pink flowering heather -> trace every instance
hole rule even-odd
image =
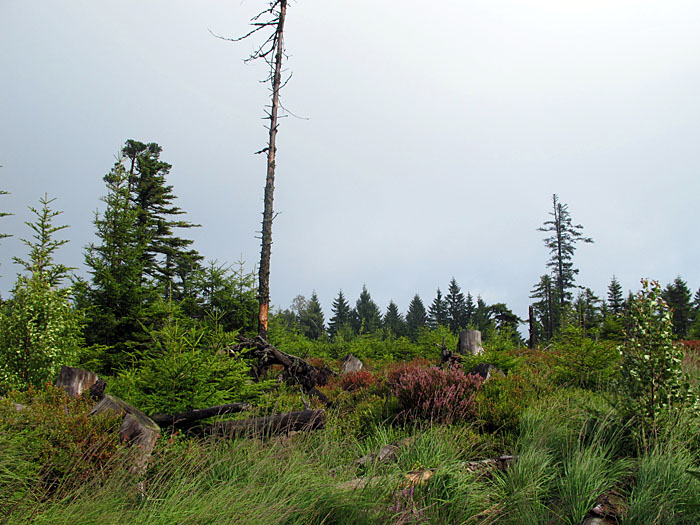
[[[393,371],[390,380],[402,411],[402,415],[409,420],[422,419],[437,422],[451,423],[455,421],[471,418],[475,415],[475,399],[476,391],[483,385],[483,380],[480,376],[467,374],[459,367],[443,369],[434,366],[428,367],[416,367],[404,366]]]

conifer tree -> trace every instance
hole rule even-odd
[[[603,319],[601,301],[593,292],[589,287],[580,291],[575,302],[574,308],[578,326],[583,330],[584,334],[588,335],[599,328]]]
[[[542,275],[539,282],[531,292],[530,299],[538,299],[533,305],[536,317],[540,327],[536,339],[538,340],[548,340],[552,338],[554,333],[554,328],[558,325],[559,315],[558,317],[559,310],[555,308],[556,300],[556,291],[553,286],[552,280],[549,275]]]
[[[425,307],[419,295],[416,294],[409,305],[405,320],[406,320],[407,332],[408,336],[412,341],[416,340],[419,333],[426,325],[427,320]]]
[[[466,328],[473,324],[476,311],[476,306],[474,302],[473,297],[470,292],[468,292],[465,300],[466,320]]]
[[[387,308],[386,314],[383,319],[383,326],[386,336],[390,338],[395,337],[403,337],[406,333],[406,323],[398,308],[398,306],[391,300]]]
[[[491,317],[492,313],[489,307],[481,297],[482,296],[477,296],[477,302],[475,314],[474,319],[474,323],[477,329],[484,333],[488,332],[489,328],[493,325]]]
[[[331,338],[335,338],[337,334],[343,332],[343,329],[350,326],[352,310],[344,296],[344,295],[341,289],[332,304],[332,316],[329,322],[328,331]]]
[[[614,274],[608,287],[607,300],[607,306],[611,313],[617,316],[622,315],[624,302],[623,296],[622,287]]]
[[[450,281],[445,301],[447,306],[448,325],[451,331],[455,334],[467,327],[468,321],[468,317],[466,301],[464,295],[461,290],[454,277]]]
[[[54,261],[55,251],[69,241],[55,239],[55,235],[68,225],[55,226],[52,221],[63,212],[51,210],[50,204],[55,200],[45,196],[40,200],[41,208],[29,208],[36,217],[34,222],[25,222],[35,232],[31,240],[22,240],[29,249],[28,259],[13,258],[14,262],[22,266],[27,274],[18,276],[10,299],[0,305],[0,383],[0,393],[9,388],[24,388],[29,385],[40,386],[47,381],[54,379],[61,366],[72,364],[78,349],[80,330],[80,318],[70,304],[70,288],[59,288],[72,269]]]
[[[365,285],[363,285],[362,291],[356,303],[352,318],[353,328],[356,334],[370,334],[375,332],[381,328],[381,314],[379,308],[372,299]]]
[[[189,279],[198,268],[202,257],[190,247],[194,241],[175,236],[174,228],[190,228],[200,226],[175,218],[186,213],[173,203],[176,198],[173,192],[173,186],[166,183],[166,178],[172,166],[160,159],[162,148],[156,143],[144,143],[129,139],[121,151],[128,166],[128,192],[133,207],[137,213],[137,232],[140,237],[139,241],[146,244],[144,255],[144,273],[160,284],[166,297],[182,298],[187,288]]]
[[[435,298],[428,309],[428,324],[431,329],[435,329],[441,326],[448,326],[449,320],[448,316],[447,305],[442,295],[440,288],[438,286]]]
[[[686,282],[682,280],[678,275],[673,282],[667,285],[662,294],[663,297],[671,309],[671,315],[674,338],[679,339],[686,338],[689,332],[692,321],[692,312],[691,293]]]
[[[2,239],[10,237],[12,235],[0,232],[0,239]],[[0,218],[12,215],[11,213],[5,212],[0,212]],[[6,195],[10,194],[6,191],[2,190],[0,190],[0,196],[2,195]]]
[[[307,338],[315,340],[319,339],[325,332],[325,324],[324,315],[317,295],[314,290],[311,297],[306,303],[305,306],[299,313],[298,323],[300,330]]]
[[[581,232],[584,226],[573,224],[567,205],[560,202],[554,193],[553,198],[553,211],[549,213],[552,219],[544,222],[544,226],[537,229],[540,231],[552,234],[543,240],[550,253],[550,259],[546,266],[552,269],[553,284],[557,292],[557,309],[561,315],[566,304],[571,301],[572,295],[570,291],[574,286],[575,277],[579,270],[574,267],[572,261],[577,242],[592,243],[592,238],[584,237]],[[555,325],[555,329],[559,326]]]
[[[110,373],[125,363],[128,341],[146,340],[142,326],[149,321],[141,314],[145,306],[155,300],[155,290],[143,281],[145,269],[148,238],[139,224],[139,210],[132,204],[129,186],[129,177],[122,162],[119,158],[113,168],[104,178],[108,192],[102,199],[107,206],[103,213],[95,213],[94,223],[99,244],[92,243],[86,247],[85,261],[92,275],[91,284],[80,283],[80,294],[88,313],[85,335],[87,346],[98,345],[106,347],[100,363],[102,369],[97,372]]]

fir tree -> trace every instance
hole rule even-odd
[[[622,287],[614,274],[608,287],[607,302],[607,307],[612,314],[617,316],[622,315],[624,303]]]
[[[465,303],[466,307],[466,326],[468,327],[473,324],[476,311],[476,306],[474,302],[473,297],[469,291],[466,297]]]
[[[345,298],[341,289],[332,304],[332,316],[329,322],[328,331],[331,338],[335,338],[345,328],[350,326],[352,310]]]
[[[0,393],[11,388],[25,388],[29,385],[39,386],[54,379],[62,365],[71,365],[77,354],[80,334],[80,318],[70,304],[70,289],[58,287],[69,274],[71,268],[55,262],[54,257],[56,250],[69,241],[55,239],[54,235],[68,226],[54,226],[53,220],[63,212],[51,210],[50,205],[54,200],[44,196],[40,201],[40,209],[29,207],[36,217],[35,221],[26,223],[34,233],[32,240],[22,240],[30,248],[27,260],[14,258],[15,262],[23,267],[27,274],[18,276],[10,299],[0,306]]]
[[[299,313],[298,323],[301,333],[309,339],[318,340],[325,332],[325,324],[324,315],[316,292],[314,291],[311,297],[306,303],[305,307]]]
[[[426,311],[423,303],[418,294],[416,294],[409,305],[405,320],[406,320],[407,332],[409,338],[414,342],[417,338],[419,333],[426,326]]]
[[[579,270],[574,267],[572,261],[577,242],[592,243],[592,238],[584,237],[581,231],[584,226],[573,224],[567,205],[559,202],[558,196],[553,194],[553,210],[550,214],[552,219],[544,222],[544,226],[537,230],[552,234],[543,240],[545,245],[549,250],[551,256],[547,266],[552,269],[552,274],[554,281],[554,286],[557,291],[558,309],[560,316],[566,304],[571,301],[572,295],[570,291],[574,286],[575,277]]]
[[[381,328],[381,314],[379,308],[372,299],[364,284],[362,291],[356,303],[352,318],[353,328],[356,334],[370,334],[375,332]]]
[[[476,329],[486,334],[493,325],[491,317],[492,313],[490,308],[480,296],[477,296],[477,301],[474,322]]]
[[[398,306],[391,300],[387,308],[386,314],[383,319],[383,326],[386,336],[390,338],[397,337],[403,337],[406,333],[406,323],[398,308]]]
[[[173,192],[173,186],[166,183],[166,178],[172,166],[160,159],[161,147],[153,142],[148,144],[128,139],[121,153],[128,165],[128,188],[129,196],[137,213],[137,229],[141,243],[146,243],[144,273],[159,282],[166,296],[171,294],[178,299],[182,298],[189,279],[193,274],[202,258],[195,250],[189,248],[193,241],[179,237],[174,234],[174,228],[190,228],[200,226],[174,217],[185,214],[183,210],[173,204],[176,197]]]
[[[447,306],[448,325],[451,331],[456,334],[461,330],[466,328],[468,323],[468,317],[466,301],[464,295],[461,290],[454,277],[450,281],[445,301]]]
[[[531,292],[530,299],[538,299],[533,304],[535,315],[539,325],[537,340],[548,340],[552,338],[554,333],[554,328],[558,323],[558,316],[559,310],[555,308],[556,299],[552,281],[550,275],[542,275],[537,285]]]
[[[585,290],[581,290],[578,295],[575,304],[575,313],[578,326],[583,329],[584,334],[589,335],[593,331],[599,329],[603,319],[602,306],[602,301],[594,294],[590,288],[586,288]]]
[[[691,293],[686,282],[682,280],[678,275],[673,282],[667,285],[662,294],[663,297],[671,309],[671,314],[673,329],[673,336],[678,339],[683,339],[687,337],[692,323],[692,312]]]
[[[441,326],[448,326],[448,318],[447,305],[442,295],[440,288],[438,288],[435,297],[428,310],[428,324],[431,329],[435,329]]]

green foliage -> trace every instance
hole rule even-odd
[[[246,363],[229,355],[225,348],[234,343],[236,334],[224,332],[214,319],[209,325],[199,325],[175,318],[167,322],[163,328],[151,332],[152,346],[140,360],[140,366],[122,371],[109,389],[120,397],[149,414],[162,413],[171,414],[193,409],[233,402],[257,399],[267,383],[253,383]]]
[[[42,390],[32,387],[24,393],[14,391],[0,401],[0,514],[0,520],[7,518],[14,512],[29,509],[59,491],[64,493],[89,480],[104,479],[112,470],[112,459],[119,449],[117,432],[120,422],[119,416],[106,414],[93,417],[87,417],[93,403],[87,398],[70,399],[64,390],[48,384]],[[16,403],[23,405],[24,409],[18,410]]]
[[[532,384],[523,377],[516,374],[510,374],[504,377],[491,377],[482,387],[477,394],[476,400],[477,412],[477,420],[484,430],[490,432],[498,431],[504,434],[512,434],[518,429],[521,415],[529,405],[537,396],[537,391]]]
[[[372,334],[378,331],[382,326],[380,309],[372,299],[365,285],[363,285],[362,291],[357,301],[351,317],[351,324],[355,333],[361,335]]]
[[[618,396],[619,409],[622,415],[632,420],[631,428],[636,432],[640,445],[647,446],[656,439],[665,419],[674,415],[679,410],[693,401],[693,396],[690,385],[681,369],[683,354],[682,348],[673,343],[671,313],[657,282],[642,280],[642,289],[633,299],[629,307],[629,323],[630,327],[627,341],[620,349],[622,357]]]
[[[438,287],[435,298],[428,309],[427,325],[432,329],[436,329],[442,326],[449,326],[448,309],[446,301],[443,297],[440,289]]]
[[[695,474],[698,460],[697,451],[693,453],[680,443],[671,441],[656,446],[638,459],[635,481],[629,492],[629,510],[626,514],[622,523],[650,525],[661,523],[669,524],[676,523],[700,523],[700,482]]]
[[[406,317],[406,327],[408,336],[411,341],[415,341],[421,331],[426,326],[427,318],[427,314],[423,303],[419,295],[417,293],[410,302]]]
[[[29,385],[40,385],[49,380],[53,380],[62,365],[72,364],[78,351],[81,322],[80,316],[72,309],[69,300],[70,289],[58,289],[57,285],[64,279],[70,269],[63,265],[54,263],[54,252],[67,241],[57,241],[52,236],[66,226],[53,226],[52,220],[61,213],[48,208],[52,201],[45,197],[40,200],[42,206],[39,210],[30,208],[37,218],[35,223],[27,223],[35,233],[33,241],[24,241],[30,249],[27,262],[16,258],[16,262],[24,267],[28,275],[18,277],[12,292],[12,298],[0,305],[0,391],[12,388],[25,388]]]
[[[672,327],[674,338],[679,339],[683,339],[687,337],[690,331],[693,317],[692,312],[691,293],[685,281],[684,282],[679,275],[663,290],[662,296],[671,309]]]
[[[554,344],[555,349],[553,355],[555,361],[554,368],[554,379],[561,384],[571,384],[584,388],[593,389],[601,387],[605,388],[618,372],[619,352],[613,342],[607,341],[597,341],[585,336],[585,330],[579,326],[568,324],[561,331]]]

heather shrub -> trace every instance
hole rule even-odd
[[[340,379],[340,387],[346,391],[351,391],[369,388],[375,383],[375,379],[369,371],[363,369],[343,375]]]
[[[475,399],[476,393],[483,383],[483,379],[477,376],[466,374],[461,368],[455,367],[447,369],[443,369],[433,366],[427,367],[407,366],[395,368],[390,374],[389,381],[398,400],[402,417],[407,420],[413,420],[418,419],[448,423],[471,418],[475,415]]]
[[[25,393],[11,392],[8,397],[0,401],[0,506],[10,512],[12,507],[25,505],[33,500],[40,501],[55,493],[61,488],[68,489],[88,480],[101,479],[110,472],[114,464],[113,458],[119,448],[117,429],[120,423],[119,416],[107,414],[87,417],[93,405],[91,400],[83,398],[70,399],[63,389],[48,384],[42,389],[31,387]],[[24,405],[20,411],[16,404]]]

